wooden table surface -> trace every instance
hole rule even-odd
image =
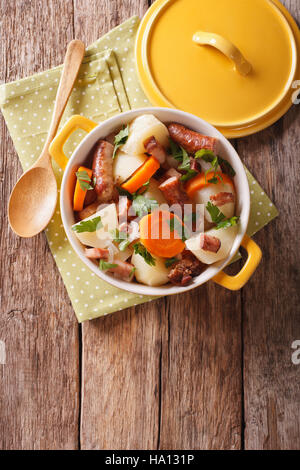
[[[235,142],[239,154],[278,207],[281,215],[255,237],[263,252],[263,261],[253,278],[241,292],[230,292],[211,282],[187,294],[163,299],[116,313],[104,318],[78,325],[65,289],[43,234],[28,240],[18,238],[9,230],[6,210],[9,194],[22,170],[3,119],[1,118],[0,172],[1,186],[1,300],[0,339],[6,346],[6,365],[0,365],[0,449],[300,449],[300,366],[292,363],[292,342],[300,338],[300,261],[299,238],[300,133],[299,106],[294,106],[284,118],[267,130]],[[7,82],[58,65],[63,61],[67,43],[76,36],[88,44],[133,14],[143,15],[151,2],[144,0],[1,0],[0,81]],[[296,19],[300,21],[300,0],[284,0]]]

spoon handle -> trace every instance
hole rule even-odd
[[[79,40],[74,40],[69,43],[66,54],[62,73],[56,97],[55,105],[51,123],[47,139],[42,154],[48,153],[48,149],[51,142],[55,136],[64,111],[71,93],[80,68],[85,52],[85,45]]]

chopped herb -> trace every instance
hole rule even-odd
[[[118,267],[118,265],[116,264],[114,264],[106,262],[102,259],[101,259],[99,263],[99,268],[104,271],[109,269]]]
[[[210,215],[212,220],[212,222],[217,224],[221,222],[226,219],[225,215],[220,211],[218,207],[213,204],[209,201],[206,206],[206,208]]]
[[[151,254],[146,248],[145,246],[138,242],[139,243],[137,243],[133,245],[135,255],[136,254],[138,254],[143,257],[146,263],[151,266],[155,266],[155,259]]]
[[[111,231],[113,237],[113,241],[119,245],[119,249],[120,251],[124,251],[128,246],[131,243],[130,240],[129,240],[126,232],[120,231],[117,229]]]
[[[220,157],[218,157],[219,161],[219,164],[223,172],[223,173],[227,174],[231,177],[234,177],[236,174],[235,170],[233,168],[230,163],[226,160]]]
[[[214,205],[210,202],[208,202],[206,206],[206,208],[210,214],[211,216],[212,222],[216,224],[216,229],[220,229],[223,228],[225,229],[230,227],[231,226],[237,225],[238,221],[239,221],[239,217],[236,216],[226,219],[226,216],[220,211],[218,207]]]
[[[137,195],[133,200],[132,206],[135,212],[138,216],[138,217],[142,217],[143,215],[148,214],[150,210],[156,209],[159,205],[157,201],[153,199],[149,199],[142,195]]]
[[[220,181],[220,180],[217,176],[213,176],[212,178],[208,180],[208,183],[214,184],[218,184]]]
[[[94,232],[99,229],[103,227],[100,216],[87,220],[83,220],[79,223],[73,226],[72,230],[78,233],[89,232]]]
[[[130,277],[133,273],[134,275],[134,273],[136,269],[136,267],[133,267],[131,271],[130,272]]]
[[[128,199],[132,200],[137,197],[137,196],[142,195],[148,190],[148,187],[150,183],[150,180],[149,180],[140,187],[139,190],[134,193],[131,193],[125,189],[117,186],[117,190],[119,193],[119,195],[128,197]],[[141,193],[141,189],[144,187],[145,188]]]
[[[185,242],[188,238],[186,235],[184,228],[184,226],[178,218],[174,216],[175,217],[170,218],[170,219],[168,222],[170,226],[170,232],[174,232],[175,229],[177,233],[180,237],[181,236],[182,241]]]
[[[169,138],[170,148],[171,154],[175,159],[180,161],[181,163],[183,159],[183,152],[185,152],[185,150],[174,142],[171,138]]]
[[[182,162],[178,167],[178,169],[183,170],[189,170],[190,168],[190,158],[187,152],[182,148],[181,147],[182,153]]]
[[[212,167],[209,171],[214,171],[215,173],[219,165],[220,166],[223,173],[227,174],[231,177],[234,177],[236,173],[232,166],[231,165],[228,161],[219,156],[216,156],[213,151],[205,149],[203,149],[196,152],[195,157],[196,159],[200,158],[204,160],[206,162],[211,163]]]
[[[168,268],[174,264],[174,263],[178,261],[179,260],[175,257],[171,257],[173,258],[166,259],[165,264],[166,268]]]
[[[129,197],[127,198],[131,200],[133,199],[133,195],[128,191],[127,190],[117,186],[117,190],[119,194],[119,195]]]
[[[220,229],[223,228],[225,229],[230,227],[233,226],[237,225],[239,221],[239,217],[238,216],[234,216],[221,222],[217,224],[216,229]]]
[[[88,174],[86,170],[82,171],[80,171],[76,172],[76,176],[80,186],[82,190],[90,190],[94,189],[94,186],[91,185],[91,179]]]
[[[178,145],[170,138],[169,138],[171,154],[176,160],[180,162],[180,164],[177,169],[185,171],[187,172],[185,174],[181,176],[180,180],[184,182],[189,180],[194,177],[197,173],[196,171],[191,169],[191,165],[190,158],[187,151],[182,147]]]
[[[195,158],[197,159],[200,158],[209,163],[212,163],[215,158],[217,158],[213,151],[212,151],[208,149],[200,149],[202,150],[198,150],[195,154]]]
[[[112,159],[113,158],[114,160],[117,151],[119,147],[125,144],[129,136],[129,125],[128,125],[125,127],[124,125],[121,131],[115,136],[114,143],[114,150]]]
[[[196,175],[197,175],[198,172],[194,170],[189,169],[188,168],[187,173],[186,173],[180,177],[180,180],[184,182],[185,182],[191,179]]]

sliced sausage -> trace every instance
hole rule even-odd
[[[168,277],[171,283],[176,284],[174,285],[184,286],[188,285],[191,281],[193,277],[197,276],[204,270],[204,266],[189,250],[185,250],[182,254],[182,259],[177,262],[173,265]]]
[[[158,142],[157,141],[154,136],[149,137],[144,143],[144,146],[146,150],[146,152],[156,158],[161,164],[164,163],[167,157],[167,153],[164,147]]]
[[[101,139],[96,145],[94,150],[93,165],[92,167],[93,171],[93,176],[95,179],[95,188],[99,202],[107,202],[112,200],[114,191],[113,174],[113,162],[112,155],[113,157],[114,146],[108,142]]]
[[[98,201],[95,201],[95,202],[85,207],[83,210],[78,212],[78,217],[79,215],[80,220],[82,220],[88,217],[89,217],[95,213],[96,213],[100,204]]]
[[[84,202],[84,207],[88,206],[94,202],[97,198],[97,194],[95,190],[95,189],[91,190],[88,190],[86,193],[85,199]]]
[[[200,235],[200,248],[204,250],[204,251],[208,251],[213,253],[217,253],[219,250],[221,246],[221,242],[219,238],[203,233],[201,234]]]
[[[215,205],[219,207],[229,203],[234,203],[235,198],[233,193],[229,192],[219,192],[218,194],[212,195],[211,194],[210,199],[213,203]]]
[[[85,256],[90,259],[108,259],[109,254],[109,250],[100,248],[85,248]]]
[[[215,153],[218,153],[218,139],[213,137],[205,136],[197,132],[191,130],[179,124],[175,123],[168,124],[168,129],[171,137],[176,143],[184,148],[188,153],[193,154],[199,150],[203,149],[207,149],[211,150]]]

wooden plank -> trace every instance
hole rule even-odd
[[[79,382],[78,373],[78,327],[63,284],[47,245],[45,236],[41,235],[32,239],[20,239],[11,232],[8,226],[6,210],[9,195],[14,183],[22,171],[2,117],[1,118],[1,156],[0,160],[1,190],[1,215],[0,219],[1,247],[1,299],[0,340],[6,344],[6,365],[0,365],[1,388],[0,405],[0,449],[76,449],[78,445]],[[1,50],[0,65],[1,81],[10,81],[61,63],[63,59],[67,43],[73,37],[72,24],[73,10],[72,1],[49,0],[45,3],[35,0],[18,2],[1,0]]]
[[[164,308],[164,300],[126,310],[98,320],[82,324],[82,341],[83,345],[82,356],[83,365],[82,380],[81,449],[155,449],[157,445],[159,418],[159,371],[161,344],[161,335],[160,331],[161,313]],[[86,44],[91,43],[110,29],[134,14],[142,15],[147,6],[147,2],[139,1],[117,1],[75,0],[75,36],[84,39]]]
[[[166,313],[163,324],[164,328],[161,381],[162,385],[161,396],[161,414],[160,449],[239,449],[241,445],[241,396],[242,392],[241,375],[241,311],[240,294],[227,291],[211,282],[184,295],[168,298]]]
[[[244,329],[245,425],[245,445],[247,449],[300,449],[300,394],[299,389],[300,367],[292,364],[291,357],[292,352],[291,345],[293,341],[300,338],[300,293],[299,289],[300,277],[298,268],[300,261],[299,244],[300,214],[296,189],[300,183],[300,166],[298,157],[300,128],[299,111],[295,106],[285,118],[271,128],[253,137],[248,138],[239,142],[239,151],[249,167],[263,184],[267,192],[273,195],[273,199],[282,215],[255,238],[263,250],[263,262],[253,279],[243,293]]]
[[[300,128],[299,105],[293,107],[284,118],[270,128],[256,135],[239,141],[238,151],[245,162],[272,197],[280,212],[280,217],[256,236],[256,240],[263,250],[263,263],[249,284],[243,291],[244,333],[245,449],[300,449],[300,392],[299,388],[300,374],[300,366],[294,365],[291,360],[292,351],[291,346],[292,342],[300,338],[300,275],[299,268],[300,260],[299,245],[300,213],[297,192],[300,182],[299,145]],[[283,1],[300,24],[300,6],[297,0]]]

